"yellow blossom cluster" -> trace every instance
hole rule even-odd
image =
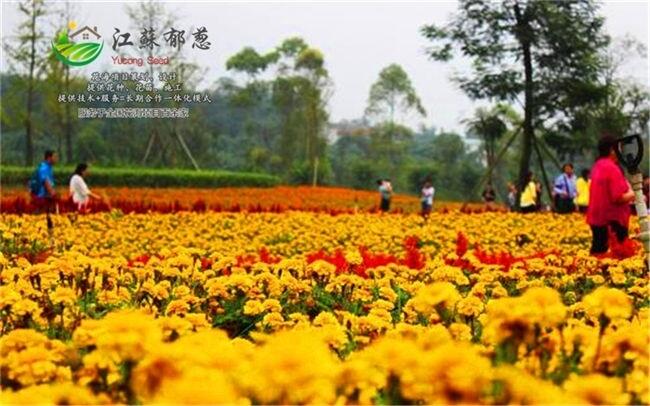
[[[54,228],[50,235],[43,216],[0,215],[1,252],[0,257],[0,402],[8,404],[397,404],[414,403],[437,404],[650,404],[650,304],[647,273],[640,253],[625,260],[595,258],[588,255],[589,232],[581,216],[504,214],[432,214],[427,221],[416,215],[285,213],[192,213],[125,215],[114,212],[75,217],[53,216]],[[37,255],[15,248],[21,246],[46,248]]]

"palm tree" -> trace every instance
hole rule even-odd
[[[484,150],[488,177],[487,181],[491,184],[493,179],[493,172],[497,157],[497,148],[498,142],[509,130],[508,124],[516,120],[516,114],[509,106],[498,104],[490,109],[482,108],[478,108],[475,112],[473,117],[462,121],[467,127],[469,138],[480,139]]]

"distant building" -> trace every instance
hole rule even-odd
[[[91,35],[96,37],[92,39],[99,39],[102,37],[98,34],[96,25],[93,27],[85,26],[84,27],[78,30],[69,36],[70,39],[74,39],[76,37],[80,35],[82,40],[89,40]]]
[[[329,123],[326,132],[326,139],[328,144],[334,144],[340,138],[344,136],[364,136],[369,135],[371,128],[370,124],[365,119],[361,118],[362,119],[356,119],[348,120],[344,119],[335,123]]]

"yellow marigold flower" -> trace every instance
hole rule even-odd
[[[316,316],[312,322],[314,326],[335,325],[339,325],[338,321],[333,313],[325,311],[323,311]]]
[[[494,298],[501,298],[508,297],[508,291],[504,288],[502,284],[498,283],[497,282],[493,288],[492,287],[491,296]]]
[[[165,312],[166,315],[182,315],[186,313],[190,310],[190,306],[185,299],[178,299],[176,300],[172,300],[167,306]]]
[[[336,398],[336,389],[334,385],[334,379],[338,373],[338,363],[328,348],[324,338],[317,330],[307,329],[280,331],[271,337],[254,353],[250,371],[242,375],[244,385],[260,403],[286,403],[290,404],[307,403],[332,403]]]
[[[64,365],[66,346],[58,340],[50,340],[42,334],[32,330],[24,329],[17,329],[0,338],[0,367],[3,371],[3,377],[7,380],[26,386],[54,381],[70,380],[70,368]]]
[[[389,286],[383,286],[379,288],[379,293],[381,297],[393,303],[397,300],[398,297],[396,292]]]
[[[193,329],[192,323],[184,318],[177,316],[172,316],[170,317],[161,317],[157,319],[157,321],[161,328],[165,340],[173,340],[179,337],[190,333]]]
[[[363,261],[363,259],[361,255],[358,250],[350,250],[345,252],[345,258],[347,262],[353,265],[360,265]]]
[[[472,337],[471,328],[467,325],[463,323],[453,323],[449,326],[449,330],[454,339],[460,341],[471,341]]]
[[[121,375],[118,367],[119,359],[113,357],[108,354],[98,351],[93,351],[83,356],[83,367],[77,371],[76,370],[75,377],[78,384],[87,385],[91,383],[101,383],[102,378],[102,374],[105,374],[107,384],[112,385],[121,379]]]
[[[567,310],[560,297],[559,292],[554,289],[547,287],[535,287],[527,290],[521,297],[521,301],[522,305],[527,304],[535,307],[535,311],[537,318],[536,322],[543,327],[551,327],[563,322],[566,316]]]
[[[630,298],[621,290],[614,288],[600,287],[588,295],[583,298],[582,303],[586,312],[593,317],[599,317],[603,315],[610,319],[621,318],[626,318],[630,317],[632,310],[632,306]]]
[[[282,307],[280,302],[276,299],[266,299],[262,304],[264,311],[267,311],[279,313],[282,311]]]
[[[78,330],[83,331],[88,330],[98,350],[113,354],[123,360],[137,360],[141,358],[150,350],[162,342],[162,332],[154,318],[138,311],[128,310],[110,312],[103,320],[84,320]],[[78,344],[81,337],[73,337]]]
[[[21,295],[11,286],[0,286],[0,309],[10,306],[21,300]]]
[[[42,405],[46,404],[61,405],[67,404],[78,405],[83,404],[90,405],[112,404],[111,400],[105,395],[94,395],[88,388],[70,383],[61,383],[54,385],[39,385],[26,388],[16,392],[3,391],[0,396],[3,404],[25,404]]]
[[[259,300],[247,300],[245,304],[243,309],[243,313],[246,315],[257,315],[265,311],[264,306]]]
[[[602,275],[598,274],[599,275],[594,275],[590,277],[591,281],[595,284],[597,285],[601,285],[605,283],[605,279]]]
[[[400,388],[403,395],[406,399],[417,400],[421,399],[428,404],[448,404],[452,403],[471,404],[480,403],[483,389],[491,380],[491,366],[489,360],[480,356],[470,345],[457,343],[443,345],[428,352],[422,353],[412,372],[400,376]],[[472,365],[471,369],[466,367]]]
[[[181,404],[196,405],[216,404],[243,405],[247,405],[251,403],[246,398],[239,395],[234,387],[228,380],[224,373],[220,371],[197,369],[191,369],[186,371],[176,379],[170,380],[167,384],[162,386],[156,394],[151,400],[151,404],[160,404],[177,405]]]
[[[539,379],[526,372],[511,366],[502,366],[495,369],[494,376],[497,381],[503,383],[505,392],[493,401],[497,404],[575,404],[581,403],[579,399],[567,394],[559,387],[545,380]]]
[[[206,314],[202,313],[188,313],[184,315],[184,318],[192,324],[194,331],[197,331],[211,327],[211,325],[207,318]]]
[[[420,289],[413,298],[409,301],[415,310],[423,314],[430,314],[434,312],[436,306],[441,305],[445,307],[452,307],[460,299],[460,295],[454,286],[448,282],[437,282],[430,285],[427,285]]]
[[[484,308],[484,304],[480,299],[475,296],[469,296],[462,299],[457,303],[456,309],[459,314],[470,317],[476,317],[482,312]]]
[[[60,286],[55,289],[56,290],[50,294],[50,300],[55,304],[62,304],[68,306],[74,304],[77,298],[75,293],[73,289],[66,287]]]
[[[630,395],[623,392],[623,383],[621,379],[617,378],[612,378],[597,374],[582,376],[573,376],[564,383],[564,387],[569,395],[573,396],[588,404],[605,405],[628,404],[630,400]]]

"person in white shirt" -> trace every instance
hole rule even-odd
[[[421,199],[422,215],[425,219],[431,213],[433,205],[433,200],[435,191],[432,185],[431,181],[427,180],[424,185],[421,191]]]
[[[86,211],[90,199],[104,200],[100,196],[90,191],[84,179],[88,173],[88,165],[84,163],[79,163],[76,168],[75,171],[70,180],[70,193],[72,201],[80,212]]]

